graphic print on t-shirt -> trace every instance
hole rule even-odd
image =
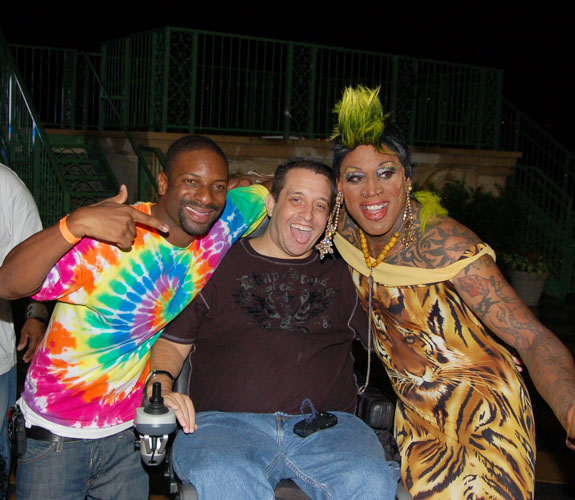
[[[254,272],[247,273],[237,278],[238,286],[232,294],[236,303],[254,319],[261,329],[278,329],[296,331],[307,334],[317,325],[324,329],[332,328],[332,324],[326,312],[336,297],[336,290],[329,285],[329,279],[320,279],[302,272],[294,267],[290,267],[285,273],[275,272],[266,272],[262,273]]]

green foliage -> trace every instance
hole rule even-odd
[[[524,254],[512,253],[503,255],[503,260],[509,270],[520,271],[528,273],[535,273],[540,277],[545,273],[551,272],[551,267],[548,261],[541,256],[537,256],[536,254]]]
[[[462,181],[445,184],[439,191],[443,204],[448,210],[451,217],[472,230],[484,241],[490,245],[499,256],[507,254],[526,254],[533,253],[528,244],[524,228],[528,219],[529,209],[521,200],[513,188],[508,187],[499,189],[497,196],[480,188],[473,189],[465,185]]]

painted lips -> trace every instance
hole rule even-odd
[[[365,203],[360,205],[361,210],[365,217],[370,220],[375,221],[382,219],[386,215],[389,202],[380,202],[376,203]]]

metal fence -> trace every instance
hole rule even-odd
[[[574,224],[572,194],[575,190],[575,157],[527,117],[502,99],[502,72],[496,69],[339,48],[168,27],[122,38],[103,44],[101,53],[82,57],[74,50],[14,45],[12,50],[40,113],[41,121],[52,127],[92,129],[121,129],[178,132],[201,132],[223,134],[300,136],[312,138],[329,136],[333,127],[332,108],[346,85],[381,86],[381,98],[385,109],[392,111],[411,144],[512,150],[524,152],[514,181],[541,211],[543,224],[532,223],[530,231],[539,251],[550,258],[560,271],[562,290],[575,291]],[[141,180],[140,191],[154,190],[153,174],[147,169]],[[143,165],[155,158],[148,152],[138,160]],[[98,68],[103,86],[89,69],[90,65]],[[545,237],[545,228],[553,227],[553,238]]]
[[[27,91],[22,78],[14,64],[10,50],[0,32],[0,157],[3,163],[15,171],[26,184],[32,193],[40,209],[43,225],[51,225],[70,210],[70,195],[59,171],[49,143],[31,97]]]
[[[396,118],[413,143],[458,146],[494,148],[498,146],[502,74],[500,70],[418,59],[401,56],[176,28],[165,28],[116,40],[103,45],[102,66],[105,81],[115,85],[116,93],[123,102],[125,116],[132,127],[163,131],[196,131],[241,134],[275,134],[325,138],[333,129],[333,107],[345,86],[351,84],[380,85],[384,108],[395,112]]]
[[[43,124],[47,127],[76,129],[103,128],[100,118],[100,97],[96,80],[86,64],[86,58],[80,57],[77,50],[69,49],[29,46],[15,44],[10,46],[15,61],[18,67]],[[88,54],[87,56],[95,66],[99,68],[101,56],[97,54]]]
[[[501,70],[379,53],[168,27],[123,38],[103,44],[101,54],[91,54],[91,61],[100,68],[100,75],[124,121],[131,130],[202,132],[226,134],[302,136],[312,138],[329,136],[333,127],[333,107],[345,86],[351,84],[380,85],[383,106],[392,112],[412,143],[497,149],[499,138],[502,74]],[[104,129],[118,126],[108,104],[97,95],[92,78],[85,71],[75,51],[16,45],[12,48],[40,110],[42,119],[49,126]]]
[[[44,224],[48,225],[57,221],[62,215],[81,205],[107,197],[115,193],[114,186],[116,182],[104,158],[95,151],[96,144],[92,144],[90,153],[84,151],[84,137],[75,137],[79,142],[71,145],[56,144],[55,150],[46,135],[43,126],[70,128],[89,123],[91,117],[98,117],[98,128],[103,128],[104,123],[99,119],[107,114],[113,118],[115,127],[123,130],[138,160],[142,189],[156,196],[157,187],[146,158],[123,123],[106,89],[101,83],[92,63],[93,55],[58,49],[52,52],[19,46],[11,48],[18,56],[21,64],[25,61],[26,79],[21,75],[5,42],[0,35],[0,101],[0,151],[2,161],[15,170],[30,189],[37,203]],[[82,89],[80,94],[86,98],[78,104],[78,95],[68,91],[65,81],[73,82],[72,87]],[[41,109],[46,123],[40,120],[36,105]],[[73,173],[66,167],[71,161],[73,166]],[[70,141],[69,137],[59,136],[63,141]],[[98,106],[85,107],[87,102]],[[106,191],[112,185],[112,193]],[[51,73],[50,67],[57,68]],[[31,90],[24,83],[25,79]]]

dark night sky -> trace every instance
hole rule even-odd
[[[15,42],[98,50],[100,42],[120,36],[148,29],[167,25],[274,38],[369,50],[500,68],[504,70],[504,96],[544,126],[571,150],[575,150],[575,128],[570,117],[575,104],[573,65],[574,31],[571,14],[556,0],[542,2],[535,8],[517,0],[472,2],[405,2],[399,5],[377,1],[367,10],[368,2],[347,4],[360,6],[358,10],[345,12],[328,3],[298,2],[236,2],[230,5],[220,2],[206,2],[202,8],[197,0],[174,7],[175,2],[165,2],[168,7],[163,13],[158,11],[160,3],[154,3],[155,12],[138,3],[129,14],[124,2],[116,2],[124,11],[108,10],[109,3],[78,3],[72,8],[44,9],[36,13],[27,5],[11,8],[0,17],[0,28],[9,42]]]

